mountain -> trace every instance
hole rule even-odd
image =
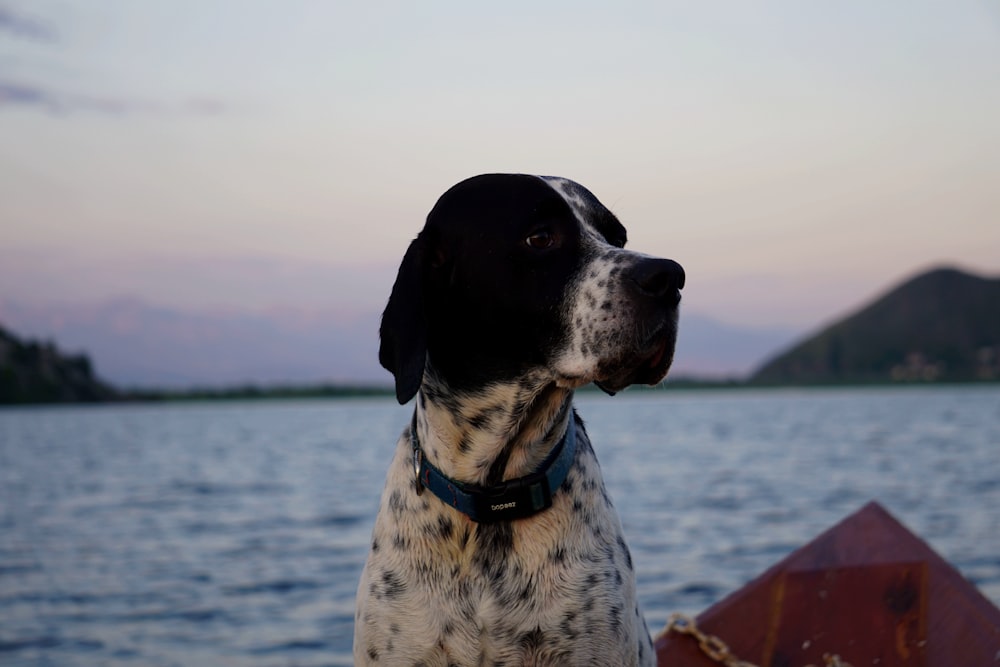
[[[83,355],[64,355],[53,344],[21,340],[0,326],[0,404],[68,402],[91,402],[113,399],[116,391],[95,377],[89,358]]]
[[[54,304],[0,301],[0,321],[17,330],[40,338],[57,340],[65,348],[87,351],[105,376],[118,387],[176,389],[254,384],[258,385],[335,383],[391,384],[391,377],[377,362],[379,310],[359,308],[323,311],[297,308],[257,310],[198,310],[157,306],[137,299],[119,299],[93,304]],[[724,323],[684,309],[672,377],[744,377],[762,358],[793,339],[793,332],[785,329],[752,329]]]
[[[670,373],[670,378],[689,377],[723,379],[745,378],[762,360],[790,343],[800,333],[794,329],[778,327],[764,328],[747,327],[722,322],[709,316],[682,308],[674,363]]]
[[[390,383],[390,379],[377,363],[378,314],[374,312],[343,312],[280,308],[261,310],[189,310],[152,305],[137,299],[118,299],[96,304],[30,304],[8,301],[0,302],[0,321],[38,337],[52,338],[69,348],[87,350],[106,376],[118,387],[179,389],[200,386],[229,386],[245,384],[306,384],[335,382]]]
[[[964,381],[1000,379],[1000,279],[977,276],[952,268],[937,268],[907,280],[852,314],[804,340],[762,365],[752,376],[751,382],[772,384],[843,383],[902,381]]]

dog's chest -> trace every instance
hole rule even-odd
[[[570,661],[573,655],[606,655],[612,646],[629,648],[632,661],[623,656],[621,664],[631,664],[638,644],[649,641],[636,605],[631,559],[621,535],[621,525],[610,504],[588,441],[582,431],[581,452],[551,508],[528,520],[477,525],[427,493],[415,494],[408,439],[402,439],[390,471],[359,595],[359,618],[370,653],[442,664],[548,664]]]

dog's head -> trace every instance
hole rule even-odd
[[[438,201],[427,218],[426,225],[406,251],[381,322],[380,363],[395,376],[397,399],[404,404],[419,391],[426,362],[455,390],[475,390],[491,383],[541,377],[571,389],[592,381],[611,394],[633,383],[655,384],[664,377],[672,361],[677,329],[677,312],[685,274],[678,263],[625,250],[626,229],[586,188],[566,179],[524,175],[490,174],[473,177],[450,188]]]

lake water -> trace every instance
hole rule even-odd
[[[0,409],[0,665],[246,666],[350,665],[353,599],[389,457],[412,409],[384,399]],[[590,393],[577,398],[633,551],[641,598],[650,628],[658,629],[672,611],[699,612],[869,500],[877,499],[996,601],[1000,603],[1000,387],[972,387],[778,391],[637,392],[612,398]]]

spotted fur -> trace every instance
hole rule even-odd
[[[518,175],[488,175],[466,180],[443,195],[405,257],[382,322],[380,360],[394,374],[400,403],[416,396],[416,434],[428,460],[454,480],[489,486],[534,472],[569,427],[575,429],[578,444],[573,464],[549,509],[526,519],[478,524],[415,485],[409,428],[401,435],[389,471],[357,597],[354,650],[356,665],[653,665],[652,643],[637,601],[632,560],[583,423],[572,407],[573,389],[593,381],[611,394],[635,382],[656,383],[665,375],[672,357],[683,272],[677,264],[624,250],[625,228],[590,192],[569,180]]]

